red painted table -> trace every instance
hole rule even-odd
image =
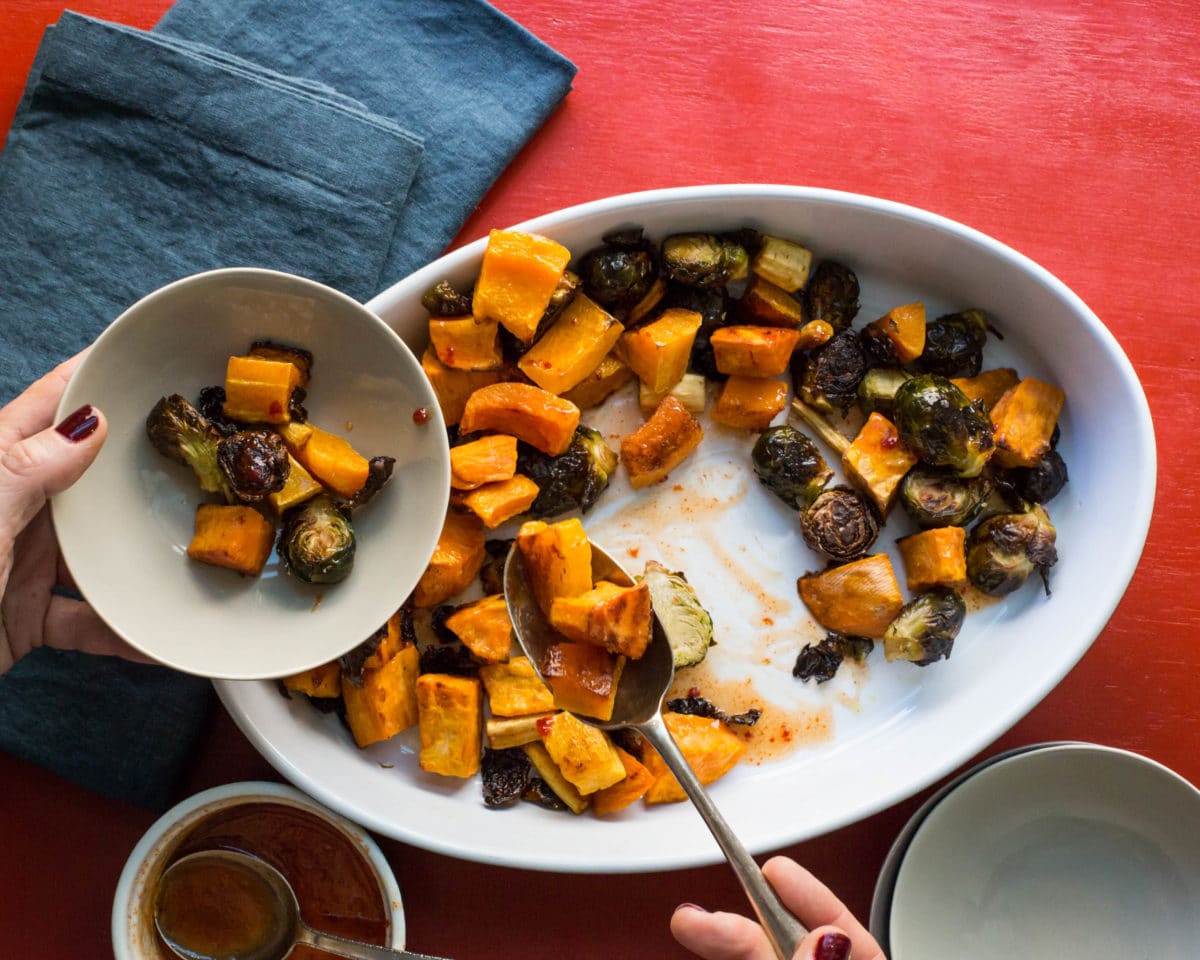
[[[822,186],[876,195],[931,209],[988,233],[1040,262],[1080,294],[1118,337],[1144,382],[1158,431],[1159,479],[1156,512],[1140,567],[1116,614],[1079,665],[1045,700],[986,753],[1041,740],[1083,739],[1140,751],[1200,783],[1200,595],[1193,572],[1200,566],[1200,503],[1193,418],[1200,404],[1196,315],[1200,287],[1193,242],[1199,233],[1200,8],[1190,0],[1043,0],[1017,5],[999,0],[944,2],[713,0],[703,5],[677,0],[498,0],[498,5],[581,68],[570,97],[490,192],[455,243],[549,210],[615,193],[703,182],[780,182]],[[591,877],[530,873],[460,862],[385,840],[405,897],[411,947],[454,957],[659,958],[684,955],[667,932],[669,912],[681,899],[741,911],[741,893],[724,865],[671,874]],[[109,903],[123,860],[155,815],[101,798],[0,755],[0,957],[74,958],[107,956]],[[877,870],[893,838],[924,793],[860,823],[786,851],[816,870],[865,918]],[[42,29],[64,6],[53,0],[6,0],[0,7],[0,130],[8,127]],[[277,777],[222,712],[216,718],[180,796],[229,780]],[[168,5],[167,0],[78,0],[79,11],[148,28]],[[1095,504],[1097,522],[1121,504]]]

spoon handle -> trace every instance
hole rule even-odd
[[[296,941],[337,956],[358,960],[444,960],[446,959],[411,951],[380,946],[349,940],[313,929],[305,924],[301,924]]]
[[[736,875],[778,957],[782,960],[790,960],[807,931],[784,907],[764,877],[760,869],[733,832],[691,769],[659,715],[636,728],[647,738],[676,778],[706,823]]]

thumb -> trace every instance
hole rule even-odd
[[[53,428],[48,428],[16,442],[5,451],[0,459],[0,509],[14,522],[14,533],[24,529],[49,498],[65,490],[78,480],[95,459],[107,434],[107,424],[102,412],[85,404]]]

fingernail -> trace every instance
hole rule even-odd
[[[85,404],[68,416],[55,427],[56,431],[73,443],[82,441],[93,433],[98,425],[98,419],[91,405]]]
[[[706,913],[708,912],[706,909],[696,904],[689,902],[680,903],[677,909],[681,909],[686,908],[695,910]]]
[[[821,937],[816,946],[814,953],[814,960],[849,960],[850,954],[851,942],[848,937],[840,933],[829,933]]]

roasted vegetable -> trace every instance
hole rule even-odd
[[[471,371],[455,370],[442,364],[431,343],[423,353],[421,361],[422,369],[435,393],[446,424],[452,426],[459,423],[469,397],[479,388],[500,382],[502,371]]]
[[[570,713],[558,713],[539,722],[538,729],[543,744],[563,776],[582,795],[587,796],[616,783],[625,778],[625,768],[609,736],[597,727],[585,723]]]
[[[718,719],[727,724],[750,727],[755,725],[762,716],[762,709],[752,708],[741,714],[730,715],[706,698],[689,693],[687,697],[673,698],[667,701],[666,710],[676,713]]]
[[[712,618],[702,605],[695,591],[682,572],[673,572],[655,561],[648,561],[640,580],[649,588],[652,609],[672,650],[674,665],[677,670],[700,663],[707,656],[708,648],[715,643]]]
[[[868,370],[857,386],[857,400],[859,408],[865,416],[875,413],[879,413],[889,418],[893,418],[894,401],[896,392],[905,381],[910,378],[909,374],[895,367],[877,366]]]
[[[952,588],[938,587],[920,594],[904,606],[884,633],[883,639],[885,655],[888,661],[906,660],[920,666],[925,666],[950,656],[954,641],[960,630],[966,615],[966,606],[961,596]]]
[[[857,398],[857,389],[868,368],[859,338],[853,331],[846,330],[833,336],[827,343],[808,354],[794,354],[792,369],[797,393],[808,404],[824,412],[837,410],[845,414]]]
[[[853,485],[871,498],[881,516],[887,517],[903,478],[917,462],[917,456],[900,439],[898,430],[892,422],[879,413],[871,413],[842,456],[842,464],[848,478]]]
[[[371,477],[372,466],[370,461],[355,450],[345,438],[305,423],[306,440],[299,446],[292,438],[292,431],[283,432],[283,437],[292,453],[316,479],[344,498],[355,498]]]
[[[274,538],[274,529],[271,523],[250,506],[203,504],[198,507],[195,516],[194,535],[188,547],[188,556],[197,561],[230,569],[247,576],[259,576],[269,555]]]
[[[989,411],[1008,390],[1019,383],[1020,378],[1014,368],[996,368],[984,371],[972,377],[951,378],[951,382],[958,386],[971,401],[981,401],[984,410]]]
[[[476,318],[495,320],[523,343],[531,343],[570,259],[570,252],[560,244],[543,236],[512,231],[491,230],[472,297],[472,312]]]
[[[874,648],[874,640],[829,631],[822,640],[815,644],[806,645],[799,653],[792,669],[792,675],[801,680],[814,680],[819,684],[833,679],[844,660],[848,659],[862,663]]]
[[[622,441],[620,459],[625,464],[632,486],[638,489],[663,480],[696,449],[703,437],[703,426],[674,396],[667,395],[647,421]]]
[[[701,314],[701,325],[695,335],[687,368],[714,381],[724,380],[724,375],[717,370],[711,344],[711,334],[729,321],[732,301],[725,287],[709,288],[688,287],[681,284],[670,284],[662,302],[663,309],[676,308],[688,310]]]
[[[472,313],[472,301],[470,296],[462,294],[447,280],[441,280],[423,294],[421,302],[424,309],[434,317],[456,317]]]
[[[222,439],[217,446],[217,462],[227,485],[238,499],[247,503],[255,503],[264,500],[268,495],[282,490],[288,478],[290,467],[288,452],[283,440],[277,433],[267,430],[245,430]]]
[[[886,339],[891,347],[884,352],[902,364],[910,363],[921,355],[925,346],[926,333],[925,305],[920,301],[891,308],[887,314],[868,325],[863,332],[864,336],[876,334]]]
[[[738,310],[743,323],[797,330],[806,324],[801,302],[795,296],[763,278],[756,276],[751,278],[738,301]],[[831,336],[833,328],[828,328]]]
[[[580,410],[572,403],[534,385],[515,382],[500,382],[476,390],[466,402],[459,425],[462,434],[484,431],[512,435],[551,456],[561,455],[569,447],[580,418]]]
[[[856,316],[859,308],[859,284],[855,273],[844,265],[831,261],[822,261],[817,265],[804,289],[805,315],[808,320],[825,320],[838,332],[848,329]]]
[[[663,240],[660,253],[663,272],[672,280],[696,287],[716,287],[746,277],[751,256],[739,238],[695,233],[673,235]]]
[[[722,387],[710,414],[714,421],[734,428],[751,431],[762,431],[768,428],[777,415],[783,411],[787,404],[787,385],[780,380],[732,374]]]
[[[481,782],[485,806],[492,808],[509,806],[520,800],[527,789],[531,778],[532,766],[526,753],[518,747],[503,749],[484,748],[481,766]]]
[[[558,456],[551,457],[525,444],[518,448],[517,472],[537,484],[538,494],[528,511],[531,517],[545,519],[575,509],[587,513],[607,487],[618,462],[617,453],[610,448],[598,430],[580,424],[576,429],[567,450]]]
[[[528,512],[538,495],[539,489],[536,483],[528,478],[518,474],[509,479],[485,484],[474,490],[462,495],[462,505],[479,517],[488,529],[493,529],[513,518]]]
[[[414,605],[418,607],[433,607],[444,602],[468,587],[478,574],[486,558],[485,539],[483,522],[473,514],[463,514],[452,511],[447,514],[433,554],[412,595]]]
[[[289,453],[289,466],[286,480],[283,487],[267,496],[267,500],[279,516],[323,491],[322,485]]]
[[[800,509],[813,501],[834,475],[813,441],[787,423],[766,429],[755,443],[751,456],[753,468],[761,483],[776,496],[793,509]]]
[[[800,335],[796,329],[755,325],[728,325],[714,332],[710,339],[718,371],[727,375],[740,375],[756,377],[775,377],[785,372]]]
[[[987,340],[988,331],[992,328],[985,313],[980,310],[967,310],[959,313],[944,315],[926,325],[924,350],[912,362],[917,371],[949,377],[973,377],[980,372],[982,365],[982,350]]]
[[[446,776],[471,777],[479,771],[482,751],[482,688],[478,679],[440,674],[423,674],[415,680],[419,719],[420,747],[418,759],[421,769]]]
[[[962,477],[974,477],[979,475],[993,451],[992,424],[946,377],[924,373],[905,382],[896,391],[894,413],[902,442],[917,454],[926,465],[947,467]]]
[[[151,443],[159,453],[177,462],[191,467],[203,491],[222,494],[229,502],[233,502],[233,495],[218,464],[217,450],[221,437],[204,416],[180,394],[160,398],[146,419],[146,432]]]
[[[631,368],[612,351],[600,361],[597,367],[575,386],[561,395],[565,399],[573,403],[582,410],[588,409],[598,406],[614,393],[637,377]]]
[[[620,677],[626,661],[624,657],[608,653],[601,647],[586,643],[563,642],[547,646],[539,671],[553,692],[556,708],[606,721],[611,719]]]
[[[875,543],[879,532],[878,516],[872,504],[858,491],[843,485],[823,490],[807,507],[800,510],[800,525],[802,536],[810,548],[825,557],[838,563],[844,563],[864,556]]]
[[[617,319],[585,295],[576,296],[518,362],[519,369],[537,385],[555,394],[562,394],[576,386],[595,370],[621,337],[623,328]]]
[[[1058,494],[1068,481],[1068,474],[1065,462],[1056,450],[1051,449],[1046,452],[1033,467],[1015,468],[1005,473],[1005,478],[1013,487],[1018,495],[1025,500],[1034,503],[1047,503]]]
[[[1002,467],[1033,467],[1051,447],[1058,419],[1065,401],[1065,395],[1061,389],[1032,377],[1026,377],[1005,393],[990,410],[990,418],[994,433],[996,463]]]
[[[653,322],[621,334],[617,348],[618,355],[637,375],[640,381],[653,393],[663,393],[679,382],[687,369],[695,338],[703,320],[702,316],[696,312],[674,307],[666,310]]]
[[[1040,574],[1047,595],[1049,595],[1048,575],[1050,567],[1057,561],[1056,532],[1045,511],[1040,505],[1034,505],[1026,512],[997,514],[984,519],[969,534],[967,544],[967,573],[972,584],[984,593],[995,596],[1003,596],[1019,588],[1035,570]]]
[[[356,509],[366,504],[378,493],[391,477],[395,464],[395,458],[386,456],[372,457],[368,462],[368,475],[366,481],[352,497],[347,500],[346,505],[352,509]]]
[[[708,386],[706,378],[696,373],[685,373],[678,383],[664,393],[655,393],[647,389],[645,384],[639,383],[638,396],[639,405],[643,411],[652,412],[668,394],[677,398],[690,413],[702,413],[707,408]]]
[[[223,410],[226,416],[239,422],[281,424],[290,421],[290,403],[292,394],[300,382],[300,371],[294,363],[284,360],[271,360],[245,356],[232,356],[228,359],[224,386],[226,397]]]
[[[550,711],[553,707],[553,694],[536,673],[530,660],[522,655],[503,662],[480,667],[479,674],[487,693],[490,712],[496,717],[521,717]]]
[[[499,343],[499,323],[491,318],[477,319],[469,314],[461,317],[431,318],[428,325],[430,343],[440,361],[451,369],[465,371],[492,371],[501,369],[505,362]]]
[[[812,263],[812,252],[795,241],[763,234],[758,250],[752,259],[750,269],[756,275],[765,279],[788,293],[794,293],[803,287],[808,280]]]
[[[288,571],[299,579],[309,583],[334,583],[345,579],[352,570],[356,549],[356,539],[349,512],[326,495],[321,495],[286,513],[284,518],[277,551]]]
[[[728,773],[747,750],[744,740],[719,719],[667,712],[663,713],[663,719],[672,737],[700,782],[706,786]],[[645,795],[646,803],[678,802],[687,798],[684,791],[656,751],[647,750],[641,761],[654,776],[654,782]]]
[[[521,524],[516,540],[517,555],[522,563],[532,592],[545,616],[550,617],[552,601],[557,597],[572,597],[585,593],[593,587],[591,546],[581,522],[577,517],[551,524],[535,520]]]
[[[306,349],[266,339],[257,339],[252,342],[248,351],[248,356],[269,360],[291,363],[297,370],[299,376],[298,387],[303,388],[309,386],[314,360],[312,352]]]
[[[875,639],[883,636],[885,630],[903,606],[903,599],[888,554],[880,553],[798,578],[797,587],[802,600],[818,624],[832,631]]]
[[[199,392],[196,407],[217,433],[223,436],[228,436],[241,430],[242,426],[227,417],[224,412],[225,390],[223,386],[215,385],[202,388]]]
[[[518,443],[514,436],[503,434],[490,434],[474,440],[458,443],[450,448],[451,488],[457,490],[472,490],[485,484],[511,479],[516,473]]]
[[[910,591],[915,593],[937,586],[961,586],[967,584],[967,575],[965,553],[965,530],[959,525],[933,528],[902,538],[897,543],[906,573],[906,585]]]
[[[350,683],[346,678],[342,679],[341,692],[345,709],[346,721],[359,748],[388,739],[419,722],[416,687],[419,667],[419,653],[417,647],[410,645],[395,652],[378,667],[369,667],[364,670],[361,684]]]
[[[598,645],[611,653],[623,655],[631,659],[638,659],[644,654],[651,637],[651,600],[648,588],[644,583],[631,586],[621,586],[606,580],[600,580],[591,590],[575,596],[557,597],[551,603],[549,621],[553,627],[570,640]]]
[[[644,796],[654,782],[654,776],[639,760],[616,745],[616,751],[625,771],[625,776],[620,781],[593,794],[591,808],[594,813],[601,816],[619,811]]]
[[[992,483],[985,475],[964,479],[947,472],[917,466],[906,475],[900,486],[900,502],[913,521],[922,529],[955,525],[964,526],[972,522],[982,509],[990,494]]]
[[[587,252],[579,262],[578,271],[585,293],[599,304],[611,310],[619,316],[624,316],[647,295],[659,274],[653,244],[644,237],[642,230],[638,228],[616,232],[603,236],[603,246]]]

